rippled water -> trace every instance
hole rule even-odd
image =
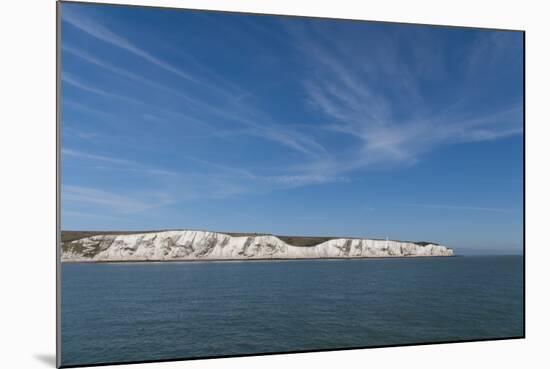
[[[212,262],[89,264],[63,264],[62,272],[62,365],[68,365],[197,357],[418,343],[523,336],[523,273],[521,256],[478,256],[443,258],[279,261],[273,262]]]

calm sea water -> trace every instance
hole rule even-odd
[[[213,262],[89,264],[63,264],[62,271],[62,364],[67,365],[180,358],[370,346],[518,336],[523,335],[523,273],[521,256],[474,257],[399,259],[277,261],[273,262]]]

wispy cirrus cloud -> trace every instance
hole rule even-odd
[[[466,53],[465,60],[469,75],[475,75],[495,65],[504,58],[514,57],[518,58],[522,58],[522,51],[514,40],[515,32],[501,31],[503,32],[487,32],[479,34],[474,41],[472,47],[463,51]],[[508,51],[515,48],[517,52],[512,54]]]
[[[177,110],[164,108],[156,105],[152,105],[144,101],[123,93],[116,93],[95,86],[91,83],[78,78],[69,72],[63,71],[61,80],[78,89],[106,98],[115,99],[127,103],[140,106],[145,109],[159,112],[194,124],[197,125],[209,127],[210,126],[203,121]],[[103,67],[115,71],[123,76],[138,80],[143,83],[147,82],[147,84],[161,86],[132,73],[123,70],[119,70],[115,67],[104,64]],[[87,110],[105,116],[115,117],[115,115],[105,112],[99,111],[93,108],[79,104],[78,108]]]
[[[155,66],[165,71],[182,78],[184,80],[193,84],[215,92],[227,98],[230,98],[241,92],[238,86],[227,81],[210,70],[208,73],[215,76],[215,81],[210,81],[196,76],[196,74],[175,65],[163,58],[150,51],[146,50],[122,35],[105,24],[94,19],[89,14],[85,15],[74,8],[69,7],[65,7],[62,13],[62,20],[77,28],[88,35],[113,46],[126,51]],[[195,66],[204,70],[195,60],[190,62]],[[191,57],[186,54],[186,58],[189,62]],[[219,85],[219,81],[222,81],[223,86]]]
[[[144,77],[141,75],[132,72],[127,68],[118,67],[110,63],[95,56],[84,50],[74,47],[67,43],[62,44],[62,50],[70,53],[73,55],[78,57],[87,62],[95,65],[117,75],[148,86],[151,87],[167,91],[175,95],[189,103],[201,107],[205,104],[200,100],[193,97],[186,93],[181,89],[176,89]]]
[[[62,148],[61,153],[63,157],[69,157],[83,159],[98,161],[113,164],[127,166],[139,166],[135,161],[101,155],[92,154],[76,150],[66,148]]]
[[[86,61],[120,76],[170,93],[182,99],[194,109],[194,114],[209,114],[216,118],[220,118],[238,123],[246,128],[239,130],[232,130],[231,134],[236,134],[257,137],[277,143],[307,155],[315,157],[326,154],[324,147],[313,138],[291,127],[273,123],[270,115],[250,106],[241,106],[233,104],[229,107],[223,107],[192,97],[181,90],[151,80],[93,56],[84,51],[64,44],[63,49],[77,56]],[[93,86],[77,78],[70,73],[64,72],[61,78],[66,82],[85,91],[105,97],[109,97],[135,104],[147,105],[145,102],[120,94],[107,91]],[[208,124],[202,119],[171,109],[162,109],[158,107],[151,107],[166,114],[194,122],[208,128],[211,132],[219,129]],[[228,90],[226,95],[234,97],[234,91]],[[223,130],[215,134],[223,137]],[[232,103],[236,101],[231,98]]]
[[[95,21],[89,17],[83,16],[76,10],[70,7],[63,7],[62,20],[68,23],[93,37],[134,54],[139,57],[165,70],[192,82],[198,82],[194,77],[177,67],[161,59],[149,52],[138,46],[126,38],[113,31],[106,26],[100,23]]]
[[[315,27],[301,27],[289,22],[283,22],[284,27],[295,43],[296,49],[310,66],[311,72],[302,82],[308,103],[328,122],[321,127],[327,130],[347,135],[355,140],[346,156],[331,152],[331,162],[303,164],[304,169],[346,172],[383,164],[415,163],[426,153],[446,144],[495,140],[522,133],[522,105],[521,100],[483,112],[469,107],[468,96],[462,98],[460,110],[456,101],[450,102],[446,108],[436,110],[424,97],[419,86],[422,73],[413,71],[419,68],[400,59],[395,42],[377,42],[372,46],[368,39],[360,43],[343,46],[326,32],[317,32]],[[445,67],[425,63],[444,63],[441,58],[425,57],[423,68],[443,71]],[[426,54],[429,50],[422,50],[418,55]],[[388,35],[376,34],[376,38]]]
[[[61,78],[63,82],[65,82],[75,87],[88,92],[105,97],[111,99],[115,99],[123,101],[129,103],[143,105],[143,102],[133,98],[126,95],[114,93],[101,88],[95,87],[83,81],[79,78],[65,71],[64,71]]]
[[[72,217],[88,219],[90,218],[95,219],[114,221],[118,222],[123,220],[124,218],[125,217],[112,216],[102,213],[87,212],[70,210],[63,210],[63,216],[68,217]]]
[[[128,214],[142,212],[157,207],[172,203],[174,200],[164,193],[148,192],[139,191],[129,195],[128,192],[122,193],[84,186],[62,184],[62,195],[61,199],[63,204],[78,204],[93,209],[106,209],[117,214]]]
[[[65,45],[64,49],[98,66],[124,77],[161,89],[168,90],[201,109],[202,113],[209,112],[217,116],[237,122],[248,128],[242,132],[248,135],[262,138],[285,146],[310,156],[318,156],[324,154],[324,148],[314,139],[296,130],[290,130],[286,127],[271,123],[272,118],[267,114],[249,106],[233,106],[229,109],[194,98],[178,90],[153,81],[101,60],[81,50]],[[179,68],[145,50],[105,25],[67,6],[63,11],[62,19],[80,30],[97,39],[127,51],[163,69],[196,83],[204,85],[210,90],[221,94],[228,102],[233,101],[235,97],[246,93],[236,84],[227,82],[220,86],[192,77],[190,73]],[[112,97],[134,103],[139,102],[135,99],[112,93],[89,85],[64,72],[63,79],[78,88],[107,97]],[[194,117],[189,119],[197,121]]]
[[[177,172],[162,168],[158,168],[135,161],[112,156],[101,155],[65,148],[61,149],[62,159],[65,158],[70,159],[70,158],[87,161],[98,162],[105,164],[114,165],[113,169],[120,170],[132,171],[143,174],[159,176],[178,176]],[[109,167],[96,166],[100,169],[109,169]]]
[[[193,163],[193,166],[183,163],[181,170],[169,170],[114,156],[101,155],[67,148],[63,148],[61,152],[64,165],[71,165],[71,159],[78,163],[80,168],[86,168],[84,162],[91,162],[91,169],[103,171],[111,171],[119,175],[130,170],[136,181],[140,182],[140,178],[146,179],[150,183],[149,188],[155,191],[127,191],[123,193],[112,192],[89,186],[64,186],[62,190],[62,200],[70,204],[75,203],[92,207],[96,210],[105,210],[118,213],[134,213],[151,208],[157,208],[191,200],[228,198],[247,194],[262,193],[310,185],[317,185],[326,183],[347,181],[347,178],[332,176],[283,174],[277,175],[261,175],[242,168],[210,162],[202,159],[187,157],[186,160]]]
[[[116,116],[106,111],[89,106],[90,105],[80,103],[69,98],[63,98],[61,102],[64,108],[68,108],[72,110],[82,112],[87,114],[91,114],[97,117],[101,117],[104,120],[112,120]]]
[[[109,219],[110,217],[103,214],[115,214],[119,216],[134,214],[172,204],[180,200],[177,194],[160,185],[152,186],[147,190],[134,190],[128,189],[115,191],[90,185],[63,184],[61,188],[61,199],[65,215],[71,215],[71,210],[74,216],[88,216]],[[145,176],[156,179],[157,184],[167,180],[177,179],[178,173],[166,169],[153,167],[136,161],[113,156],[95,154],[67,148],[62,148],[61,153],[62,162],[68,161],[65,166],[69,165],[71,160],[75,160],[81,169],[86,168],[85,162],[95,163],[92,169],[106,170],[113,171],[119,174],[128,171],[132,172],[139,176]],[[69,209],[76,207],[81,210],[77,212]]]
[[[210,175],[214,179],[223,176],[223,185],[211,192],[229,196],[236,193],[248,193],[252,186],[275,189],[348,181],[347,173],[382,164],[413,164],[426,153],[443,144],[493,140],[514,135],[521,134],[521,104],[504,109],[477,114],[469,114],[451,105],[445,110],[433,111],[422,95],[418,79],[429,70],[445,71],[442,65],[425,66],[421,61],[411,65],[399,59],[398,47],[390,42],[378,42],[377,47],[369,49],[369,57],[361,58],[365,50],[342,45],[325,32],[320,32],[314,27],[290,27],[283,21],[283,25],[308,71],[301,85],[305,94],[307,104],[321,116],[325,123],[319,125],[303,124],[291,125],[277,120],[277,116],[235,96],[253,95],[234,83],[224,83],[216,87],[225,96],[231,96],[219,105],[189,93],[185,89],[171,86],[119,66],[66,43],[62,49],[83,60],[118,76],[149,87],[161,90],[181,99],[189,109],[184,113],[171,109],[151,107],[164,114],[195,121],[203,126],[206,135],[221,137],[243,136],[259,137],[281,145],[304,155],[304,160],[271,173],[258,174],[244,168],[235,168],[219,163],[200,163],[217,172]],[[166,61],[132,42],[107,26],[76,12],[69,11],[63,13],[63,19],[94,38],[127,51],[133,55],[191,82],[208,83],[202,80],[185,78],[191,73]],[[147,106],[146,103],[131,96],[108,91],[64,72],[62,79],[73,86],[95,94],[129,103]],[[323,133],[336,132],[353,139],[346,147],[335,148],[318,139]],[[241,128],[225,130],[212,122],[220,119],[237,123]],[[131,163],[125,169],[154,173],[153,169]],[[80,153],[79,158],[109,162],[106,158]],[[421,50],[413,55],[431,54],[434,50]],[[439,58],[433,57],[431,63],[443,63]],[[68,156],[78,157],[75,152],[67,152]],[[278,34],[276,40],[288,40]],[[362,63],[357,63],[355,56],[359,56]],[[200,118],[194,114],[199,114],[208,118]]]
[[[434,225],[446,223],[445,216],[467,219],[475,215],[480,221],[473,232],[454,229],[462,238],[479,238],[497,229],[513,230],[518,214],[513,214],[521,185],[486,182],[512,180],[521,174],[521,163],[517,159],[522,141],[491,142],[521,134],[520,73],[509,72],[519,64],[499,61],[515,60],[504,41],[485,39],[474,45],[477,31],[430,28],[430,32],[419,32],[422,27],[270,17],[238,17],[192,12],[135,12],[131,17],[119,8],[63,4],[62,13],[62,184],[63,224],[78,228],[131,228],[204,226],[216,229],[263,226],[284,234],[303,226],[315,233],[359,235],[369,228],[382,226],[382,231],[409,239],[410,231],[433,235]],[[437,197],[436,203],[402,204],[411,200],[424,201],[426,196]],[[424,218],[410,218],[411,212],[421,212]],[[484,46],[475,56],[471,48]],[[510,235],[498,233],[502,240]]]
[[[516,210],[503,208],[482,207],[474,206],[448,205],[446,204],[406,204],[406,206],[417,207],[437,209],[456,210],[477,211],[486,212],[509,213],[513,212],[517,212]]]
[[[82,130],[70,127],[64,127],[63,130],[63,134],[69,137],[70,137],[91,142],[97,141],[101,139],[99,134],[96,132]]]

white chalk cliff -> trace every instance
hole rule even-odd
[[[421,244],[409,242],[366,239],[346,238],[331,239],[313,246],[294,246],[286,243],[277,237],[269,235],[237,237],[215,232],[183,230],[121,235],[97,235],[62,243],[62,261],[68,262],[130,261],[214,260],[284,259],[350,258],[403,257],[453,256],[452,249],[437,244]]]

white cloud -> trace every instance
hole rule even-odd
[[[88,207],[104,209],[108,209],[118,214],[128,214],[141,212],[154,207],[165,205],[169,202],[166,197],[156,194],[151,194],[137,193],[133,195],[128,195],[127,191],[123,194],[90,187],[71,185],[61,185],[61,199],[63,203],[70,203],[82,205]]]
[[[400,59],[395,42],[383,42],[379,40],[373,44],[368,40],[346,47],[331,38],[328,32],[320,33],[313,27],[307,28],[284,22],[284,26],[294,40],[296,48],[309,66],[310,72],[303,82],[308,102],[328,122],[322,127],[330,131],[342,133],[353,139],[346,156],[334,151],[329,153],[330,161],[323,157],[324,163],[314,162],[303,164],[301,168],[319,174],[345,172],[382,164],[411,164],[421,159],[422,155],[442,145],[469,142],[494,140],[522,133],[522,119],[521,100],[511,105],[503,105],[495,110],[482,113],[472,111],[466,96],[459,102],[453,102],[445,109],[435,109],[422,95],[412,72],[413,68]],[[443,59],[433,57],[431,62],[441,64]],[[365,50],[361,45],[369,45],[367,54],[363,57]],[[434,54],[434,50],[422,50],[422,53]],[[403,89],[402,78],[407,80],[407,87]],[[434,65],[434,69],[445,69]]]
[[[280,169],[264,168],[260,171],[194,159],[209,170],[197,173],[184,168],[181,173],[147,166],[131,161],[67,149],[62,153],[69,157],[112,164],[137,173],[178,177],[167,179],[162,188],[172,198],[195,199],[207,197],[227,197],[241,194],[347,181],[347,175],[354,171],[382,164],[411,164],[421,159],[422,155],[443,144],[493,140],[522,133],[521,122],[521,104],[478,115],[460,113],[459,105],[465,101],[453,102],[444,110],[434,111],[420,93],[415,75],[415,68],[400,61],[394,45],[386,45],[391,49],[373,50],[373,58],[354,57],[351,51],[323,34],[303,28],[289,30],[308,71],[302,86],[310,105],[325,123],[321,125],[303,124],[289,125],[278,121],[277,114],[264,111],[242,96],[253,96],[251,91],[244,91],[238,86],[224,83],[216,89],[228,98],[217,104],[148,78],[101,59],[89,52],[64,44],[62,49],[116,75],[155,89],[160,89],[182,99],[186,104],[186,113],[155,107],[156,111],[199,122],[210,136],[227,137],[247,135],[271,141],[302,155],[303,159],[293,166],[282,164]],[[97,39],[120,48],[163,69],[187,79],[189,72],[178,68],[136,45],[104,25],[72,12],[64,12],[63,19]],[[128,96],[118,95],[84,82],[64,71],[63,80],[78,88],[103,96],[140,104],[145,104]],[[319,137],[327,137],[326,132],[343,134],[349,139],[345,146],[335,147],[327,139],[324,143]],[[121,194],[107,194],[113,202],[139,209],[139,205],[117,197]],[[213,124],[231,120],[240,125],[230,130]],[[423,74],[432,69],[445,73],[444,69],[422,65]],[[196,111],[209,118],[208,123],[195,117]],[[90,198],[99,197],[102,192],[88,192]],[[399,103],[416,108],[403,111]],[[388,87],[380,88],[381,78]],[[73,188],[73,198],[78,195]]]
[[[155,88],[164,90],[176,95],[188,102],[196,105],[203,106],[202,102],[192,97],[188,94],[184,93],[182,89],[175,89],[146,78],[141,75],[132,72],[125,68],[118,67],[106,61],[102,60],[95,56],[84,50],[73,47],[66,43],[63,43],[62,49],[90,63],[107,70],[117,75]]]
[[[82,16],[71,7],[63,7],[62,16],[62,20],[65,21],[91,36],[125,50],[136,55],[145,60],[163,69],[190,81],[198,82],[193,76],[151,54],[151,53],[137,46],[127,39],[114,32],[104,25],[93,20],[87,17]]]
[[[61,80],[75,87],[85,91],[109,98],[113,98],[124,101],[129,103],[143,105],[143,102],[127,96],[126,95],[118,94],[104,90],[105,89],[98,88],[86,83],[75,76],[63,70]]]
[[[420,207],[427,208],[441,209],[456,210],[478,211],[487,212],[499,212],[503,213],[516,212],[516,211],[511,209],[497,208],[486,207],[466,206],[453,205],[435,204],[406,204],[406,206]]]
[[[94,160],[99,161],[115,164],[123,165],[128,166],[137,166],[138,164],[134,161],[116,158],[106,156],[102,155],[91,154],[79,151],[66,148],[63,148],[61,151],[62,157],[73,157],[77,158]]]
[[[159,176],[177,176],[178,173],[167,169],[154,167],[136,161],[103,155],[93,154],[77,150],[67,148],[63,148],[61,151],[62,159],[69,158],[93,161],[111,164],[117,166],[113,169],[131,171],[143,174]],[[112,169],[109,167],[104,167],[98,166],[97,169]]]
[[[326,150],[316,140],[286,126],[272,123],[273,119],[267,114],[249,105],[239,105],[237,100],[232,99],[233,106],[224,107],[211,104],[204,100],[196,99],[181,91],[148,79],[99,59],[82,50],[76,49],[70,46],[64,45],[63,49],[85,60],[120,76],[166,91],[183,99],[199,112],[214,115],[215,117],[233,121],[245,126],[247,129],[233,130],[233,134],[247,135],[262,138],[282,145],[309,156],[316,157],[326,154]],[[112,93],[90,85],[78,79],[74,76],[64,71],[62,76],[63,80],[80,89],[106,97],[115,98],[132,104],[148,105],[143,102],[127,96]],[[178,111],[177,111],[148,106],[163,113],[194,122],[213,132],[219,129],[211,126],[204,121]],[[225,93],[233,98],[236,93],[228,89]]]

